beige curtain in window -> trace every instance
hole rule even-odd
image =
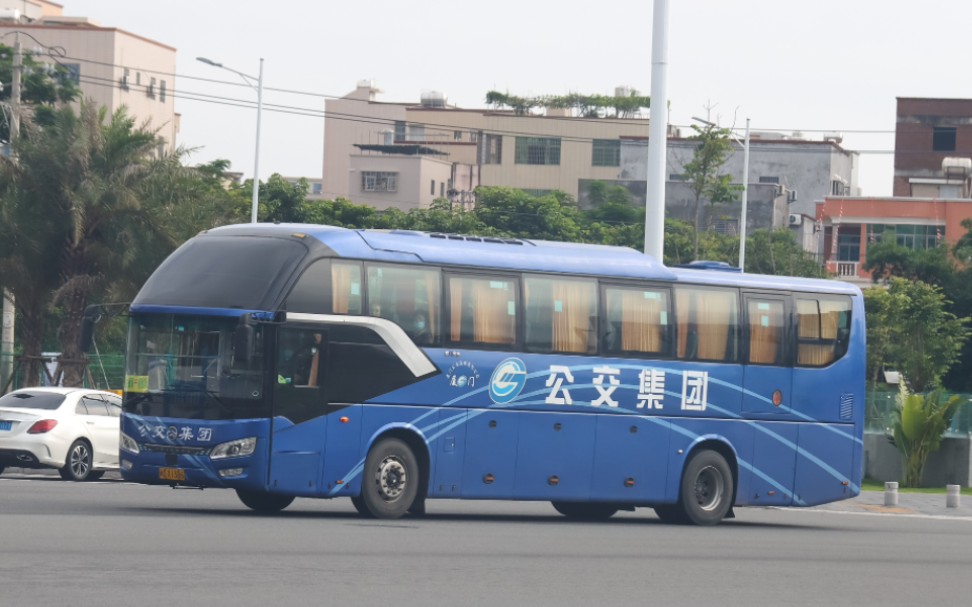
[[[778,302],[754,301],[750,300],[748,304],[749,332],[749,362],[756,364],[773,364],[777,362],[782,334],[783,318],[783,304]]]
[[[736,297],[734,292],[685,288],[676,290],[676,302],[678,321],[677,355],[681,358],[705,360],[731,360],[735,358],[734,353],[727,353],[727,347],[736,316]]]
[[[450,340],[461,342],[462,316],[465,311],[463,305],[464,294],[473,301],[472,311],[473,341],[485,344],[512,344],[515,340],[515,316],[509,314],[509,303],[512,297],[512,291],[508,289],[492,288],[489,280],[451,279],[450,284]]]
[[[591,284],[573,281],[552,282],[552,349],[559,352],[578,353],[586,353],[592,351],[593,341],[591,337],[596,312],[594,288]]]
[[[658,353],[661,349],[663,327],[660,321],[662,306],[664,300],[660,295],[654,299],[646,298],[644,292],[624,290],[619,292],[621,303],[621,350],[627,352]]]
[[[831,313],[820,315],[818,300],[797,300],[798,324],[798,345],[797,364],[805,366],[824,366],[834,361],[834,340],[836,339],[839,314]],[[818,343],[826,339],[830,343]]]
[[[331,268],[332,292],[332,309],[334,314],[348,314],[349,312],[352,277],[354,277],[357,271],[356,267],[343,264],[333,263]]]

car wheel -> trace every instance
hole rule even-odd
[[[262,513],[275,513],[282,510],[291,504],[295,500],[294,496],[280,495],[266,492],[237,489],[236,492],[242,503],[254,511]]]
[[[64,466],[59,469],[59,474],[63,479],[81,482],[90,479],[92,472],[92,454],[90,445],[84,440],[78,439],[71,446],[68,451],[67,460]]]
[[[364,506],[371,516],[382,519],[396,519],[404,515],[414,504],[419,493],[418,489],[422,480],[418,460],[409,446],[401,440],[394,438],[387,438],[378,442],[369,452],[365,462],[361,498]]]

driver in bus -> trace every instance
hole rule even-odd
[[[431,343],[431,336],[426,315],[424,312],[416,312],[413,322],[412,335],[416,343],[420,345],[426,345]]]

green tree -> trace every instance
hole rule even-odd
[[[883,367],[891,367],[901,371],[917,393],[940,386],[942,377],[957,360],[962,349],[969,336],[968,317],[959,318],[947,310],[947,301],[940,288],[920,281],[892,278],[885,293],[878,288],[868,289],[865,293],[868,333],[867,338],[869,350],[868,375],[873,381]]]
[[[581,225],[583,220],[575,202],[567,194],[558,191],[542,196],[534,196],[520,189],[500,187],[481,187],[476,189],[477,203],[474,215],[488,228],[494,230],[498,234],[516,237],[574,242],[579,241],[582,234]]]
[[[274,174],[264,183],[260,184],[260,204],[263,210],[260,220],[267,222],[296,223],[306,222],[307,218],[305,210],[307,193],[309,188],[306,180],[302,179],[296,184],[292,184],[278,174]],[[252,180],[249,185],[252,189]]]
[[[817,278],[826,278],[827,274],[814,255],[800,247],[791,231],[785,228],[772,230],[762,229],[756,230],[747,238],[746,249],[746,272],[763,274]],[[737,244],[739,239],[733,239]]]
[[[928,456],[940,448],[942,437],[950,425],[961,399],[958,395],[947,397],[941,387],[925,395],[910,393],[904,383],[901,382],[898,406],[895,412],[896,417],[893,429],[892,441],[904,458],[903,484],[907,487],[920,487]]]
[[[36,61],[30,53],[25,52],[22,56],[21,104],[25,117],[34,116],[37,121],[44,123],[51,119],[53,108],[59,103],[76,100],[80,96],[80,91],[67,68],[59,64]],[[13,49],[0,43],[0,83],[4,83],[0,90],[0,102],[6,105],[11,101],[13,73]],[[8,113],[0,111],[0,141],[9,141],[9,130]]]
[[[733,185],[731,176],[718,174],[732,150],[732,143],[730,139],[730,131],[712,124],[707,124],[703,126],[691,125],[696,134],[689,138],[698,141],[692,160],[684,164],[683,171],[694,197],[692,206],[696,233],[695,238],[694,258],[699,259],[699,239],[702,232],[702,221],[703,201],[707,201],[711,205],[734,202],[743,186]]]
[[[122,108],[109,118],[105,110],[83,102],[79,114],[67,106],[55,110],[46,126],[29,125],[15,146],[18,162],[4,159],[2,165],[5,186],[0,201],[0,214],[5,219],[0,226],[0,280],[13,291],[21,318],[21,341],[25,355],[34,356],[40,353],[45,315],[56,308],[61,320],[57,333],[61,354],[59,362],[66,385],[81,385],[83,365],[79,340],[83,310],[94,297],[102,296],[115,285],[134,284],[148,275],[143,252],[152,245],[158,258],[175,244],[163,228],[164,222],[144,205],[141,187],[149,175],[165,163],[154,158],[159,145],[153,132],[137,127]]]

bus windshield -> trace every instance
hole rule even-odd
[[[261,327],[241,327],[237,318],[169,315],[133,316],[130,323],[128,353],[126,360],[126,384],[124,410],[138,415],[196,419],[237,419],[267,417],[270,410],[263,395],[264,368]]]

